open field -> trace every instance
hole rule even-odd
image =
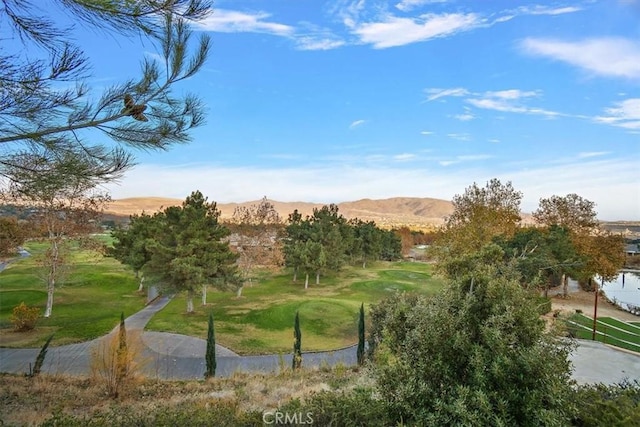
[[[403,262],[395,263],[379,262],[366,269],[358,267],[348,267],[338,274],[322,278],[320,285],[311,284],[305,291],[302,277],[294,284],[289,273],[263,274],[252,287],[245,287],[241,299],[228,292],[210,292],[207,307],[198,306],[194,314],[185,314],[186,303],[184,297],[179,295],[162,311],[154,316],[147,326],[147,330],[170,332],[206,338],[208,314],[212,309],[215,317],[217,343],[231,349],[240,354],[253,354],[287,352],[291,351],[293,321],[297,310],[300,314],[303,345],[303,352],[341,348],[357,342],[357,326],[358,312],[361,302],[367,306],[396,291],[415,291],[431,295],[442,288],[442,281],[431,276],[431,266],[427,264]]]
[[[46,319],[41,317],[35,331],[24,333],[13,332],[10,317],[15,306],[23,302],[29,306],[39,307],[44,312],[47,294],[37,263],[38,254],[45,249],[45,244],[32,242],[24,246],[33,255],[12,263],[0,274],[0,345],[7,347],[36,347],[42,345],[48,336],[55,333],[52,345],[59,345],[85,341],[104,335],[116,325],[122,312],[127,316],[141,309],[146,301],[145,295],[137,294],[137,282],[130,270],[111,258],[105,258],[94,252],[76,249],[71,254],[72,268],[65,279],[55,289],[52,317]]]
[[[302,326],[304,351],[323,350],[345,347],[357,342],[357,319],[360,303],[367,305],[378,301],[395,291],[416,291],[431,295],[442,287],[441,281],[431,276],[431,266],[426,264],[401,262],[397,263],[378,262],[366,269],[358,267],[347,267],[339,273],[322,277],[320,285],[311,284],[305,291],[302,276],[294,284],[288,272],[274,274],[269,272],[258,273],[253,285],[244,289],[242,298],[237,298],[234,293],[209,290],[207,306],[198,305],[194,314],[185,314],[185,295],[179,295],[161,312],[152,319],[148,326],[149,330],[172,332],[205,338],[208,314],[212,309],[216,320],[216,333],[218,343],[242,354],[290,352],[293,320],[296,311],[300,312]],[[54,332],[53,346],[85,341],[104,335],[116,325],[121,311],[127,316],[144,307],[145,296],[137,293],[137,282],[130,269],[110,258],[106,258],[96,253],[75,248],[71,256],[72,267],[67,278],[56,288],[52,317],[48,319],[40,318],[36,330],[25,333],[14,333],[9,319],[13,308],[21,302],[44,310],[46,299],[46,289],[39,275],[38,254],[45,249],[45,244],[32,242],[25,247],[33,255],[10,264],[0,275],[0,345],[7,347],[38,347]],[[101,240],[108,244],[108,239],[102,235]]]

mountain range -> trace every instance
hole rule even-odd
[[[374,200],[368,199],[338,203],[339,213],[348,219],[357,218],[366,221],[373,221],[381,227],[388,228],[407,226],[413,229],[430,229],[443,223],[445,217],[453,213],[453,206],[450,201],[432,198],[395,197],[394,198]],[[105,214],[121,217],[144,212],[151,214],[170,206],[180,205],[184,200],[179,199],[152,197],[137,197],[112,200],[105,210]],[[312,214],[314,209],[323,207],[322,203],[296,202],[283,202],[268,200],[284,220],[296,209],[304,216]],[[216,206],[221,212],[221,219],[231,218],[236,207],[256,205],[261,201],[257,200],[240,203],[220,203]]]

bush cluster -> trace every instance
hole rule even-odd
[[[34,329],[40,315],[40,308],[36,307],[29,307],[22,301],[18,306],[14,307],[10,320],[13,325],[15,330],[20,332],[29,331]]]

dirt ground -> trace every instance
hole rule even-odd
[[[593,317],[594,311],[594,300],[595,294],[592,292],[587,292],[580,289],[572,289],[569,293],[568,298],[564,298],[561,293],[555,290],[549,293],[552,301],[552,311],[559,310],[563,313],[570,314],[575,313],[579,308],[586,316]],[[634,315],[619,308],[605,299],[601,294],[598,298],[597,313],[597,317],[611,317],[623,321],[631,321],[640,322],[640,316]]]

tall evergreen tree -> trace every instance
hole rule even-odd
[[[152,278],[156,279],[160,285],[176,292],[187,292],[187,313],[194,312],[193,299],[199,289],[206,293],[206,286],[210,284],[222,289],[238,286],[236,260],[238,256],[230,250],[229,241],[222,240],[229,235],[229,230],[218,221],[220,214],[215,202],[210,202],[198,191],[194,191],[183,203],[181,207],[173,206],[153,216],[153,237],[146,248],[151,252],[150,260],[145,264],[144,271]]]
[[[365,319],[364,306],[362,303],[359,311],[358,334],[357,360],[358,365],[362,365],[364,363],[365,349]]]
[[[302,364],[301,343],[301,333],[299,319],[299,313],[297,310],[294,323],[294,341],[292,363],[292,369],[295,370],[300,369]]]
[[[206,365],[205,378],[214,377],[216,372],[216,366],[217,368],[215,345],[216,347],[215,339],[214,322],[213,311],[211,311],[209,315],[208,324],[205,359]]]

